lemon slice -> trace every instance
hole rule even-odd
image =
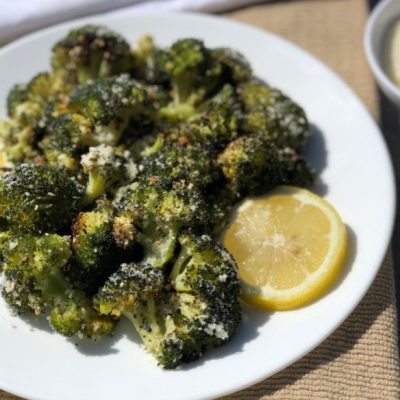
[[[294,309],[307,304],[318,298],[330,288],[337,279],[343,267],[346,258],[347,240],[346,229],[339,215],[327,201],[307,190],[288,186],[280,186],[265,196],[246,200],[237,210],[229,226],[224,234],[223,241],[225,246],[237,262],[242,283],[242,297],[246,302],[269,309],[278,310]]]

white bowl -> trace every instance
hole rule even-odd
[[[400,19],[400,0],[383,0],[376,6],[371,14],[367,23],[364,38],[364,43],[367,59],[380,88],[399,108],[400,106],[400,89],[388,76],[382,66],[384,43],[386,37],[389,29],[396,20]]]

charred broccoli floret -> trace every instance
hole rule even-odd
[[[156,69],[161,75],[165,75],[171,86],[172,103],[169,106],[161,109],[160,112],[161,116],[169,120],[177,121],[186,119],[192,116],[195,112],[195,107],[209,95],[214,93],[221,86],[222,78],[222,65],[213,62],[210,50],[205,47],[202,41],[195,39],[182,39],[177,41],[169,48],[156,52],[155,63]]]
[[[85,148],[86,143],[90,141],[91,127],[87,120],[78,114],[63,114],[50,120],[46,127],[44,136],[39,145],[46,159],[48,165],[54,168],[60,167],[71,172],[76,172],[79,167],[79,160],[80,154]]]
[[[172,287],[179,293],[191,294],[200,299],[208,306],[199,317],[195,328],[206,333],[206,347],[221,345],[233,336],[241,320],[241,308],[238,300],[240,288],[236,265],[227,251],[216,244],[209,236],[205,235],[199,237],[184,232],[179,238],[180,250],[169,277]],[[182,309],[183,315],[189,317],[191,316]]]
[[[43,109],[51,93],[51,85],[49,73],[41,73],[36,76],[27,84],[19,84],[13,87],[8,96],[7,103],[7,107],[9,116],[18,119],[24,123],[36,126],[43,115]]]
[[[62,335],[69,337],[76,335],[79,337],[86,337],[95,341],[99,340],[105,336],[109,336],[113,334],[117,322],[116,318],[101,315],[93,306],[92,298],[86,296],[84,293],[77,290],[69,291],[65,291],[69,298],[62,298],[56,306],[51,310],[49,317],[49,323],[54,330]]]
[[[201,191],[213,182],[219,177],[219,171],[214,162],[211,155],[206,149],[193,146],[184,146],[177,144],[175,146],[167,145],[163,146],[160,150],[152,153],[147,157],[145,157],[139,167],[139,180],[147,184],[161,185],[166,188],[175,189],[183,189],[187,190],[196,189]]]
[[[0,122],[0,169],[12,168],[16,164],[29,161],[32,162],[41,162],[41,158],[39,152],[35,147],[36,133],[35,129],[28,125],[23,125],[19,122],[15,120],[4,120]]]
[[[78,185],[62,171],[43,166],[37,166],[26,164],[21,164],[0,177],[0,217],[5,223],[8,229],[15,232],[52,232],[60,230],[69,225],[80,204],[81,192]]]
[[[274,89],[259,81],[254,81],[240,85],[238,90],[244,106],[244,115],[242,128],[246,134],[254,134],[261,135],[272,143],[281,148],[289,147],[297,151],[302,151],[310,135],[310,128],[305,114],[302,108],[278,90]]]
[[[167,79],[166,75],[161,71],[156,69],[156,59],[161,50],[155,45],[153,37],[146,35],[138,39],[136,46],[133,50],[133,67],[132,76],[141,81],[152,84],[161,84],[166,83]]]
[[[191,95],[195,93],[200,87],[205,72],[209,63],[209,53],[201,41],[194,39],[183,39],[177,41],[169,48],[159,52],[157,55],[157,68],[168,76],[171,81],[174,103],[177,105],[186,103]]]
[[[131,321],[142,339],[146,349],[154,355],[160,365],[166,368],[174,368],[183,362],[193,361],[199,358],[207,349],[223,344],[233,336],[241,320],[240,306],[238,301],[239,285],[235,264],[225,250],[217,246],[209,237],[203,236],[199,238],[186,233],[179,238],[180,251],[170,273],[147,263],[123,265],[117,272],[112,275],[96,297],[95,303],[100,313],[117,316],[124,315]]]
[[[13,235],[11,232],[7,231],[1,231],[0,234],[0,273],[2,272],[3,268],[4,258],[3,253],[6,247],[7,242],[11,239],[12,239]]]
[[[314,173],[303,159],[290,150],[280,150],[263,138],[250,136],[243,136],[230,143],[218,157],[218,162],[222,169],[224,175],[230,183],[233,192],[238,193],[238,197],[249,195],[256,195],[264,193],[276,186],[282,184],[309,186],[313,183]]]
[[[207,135],[209,144],[211,142],[213,148],[220,149],[229,142],[237,138],[239,134],[240,126],[242,118],[242,109],[234,88],[232,85],[227,84],[213,97],[203,105],[203,112],[196,118],[191,121],[191,125],[197,125],[203,128],[202,131],[202,136]]]
[[[123,156],[117,155],[113,147],[106,145],[98,145],[100,146],[90,148],[88,153],[83,155],[81,159],[81,163],[84,173],[88,175],[88,180],[84,197],[84,203],[90,203],[102,195],[107,191],[112,191],[117,186],[122,186],[132,181],[136,174],[137,170],[135,164]]]
[[[229,48],[217,48],[211,50],[212,56],[215,60],[223,65],[226,70],[227,80],[235,84],[248,81],[252,78],[252,71],[251,67],[249,63],[243,55],[239,52]]]
[[[194,146],[198,147],[204,151],[213,153],[221,149],[228,143],[238,137],[240,130],[242,114],[241,106],[233,86],[227,84],[214,96],[199,106],[196,111],[189,120],[179,124],[166,124],[159,127],[160,135],[163,139],[164,143],[174,146],[178,145],[183,146]]]
[[[69,260],[71,254],[70,249],[70,243],[68,238],[55,235],[47,235],[38,237],[27,235],[8,239],[3,248],[3,270],[5,279],[5,283],[2,292],[3,296],[9,305],[16,313],[21,314],[28,312],[33,312],[38,315],[44,313],[47,308],[52,306],[53,298],[58,291],[62,292],[68,286],[63,277],[60,269],[65,266]]]
[[[84,83],[91,79],[106,77],[122,73],[127,72],[131,69],[133,60],[129,45],[123,37],[103,26],[87,25],[71,31],[53,47],[52,65],[55,70],[67,70],[74,75],[77,83]]]
[[[182,227],[191,227],[199,229],[207,223],[209,216],[208,206],[198,192],[194,191],[190,192],[183,190],[165,190],[163,186],[138,184],[134,183],[117,204],[113,227],[114,236],[118,246],[122,249],[126,249],[138,244],[144,249],[144,260],[157,267],[165,265],[173,256],[177,236]]]
[[[69,105],[69,109],[84,116],[92,123],[92,129],[91,136],[87,136],[87,144],[92,145],[103,144],[116,145],[120,139],[124,131],[132,118],[140,116],[145,117],[145,114],[151,112],[148,102],[148,94],[145,88],[140,84],[134,80],[130,79],[128,75],[122,75],[115,77],[100,79],[82,86],[79,86],[71,93]]]
[[[19,314],[33,313],[37,315],[49,313],[49,322],[54,329],[63,335],[70,336],[77,334],[86,336],[92,339],[96,340],[105,335],[112,333],[115,323],[113,319],[99,314],[94,308],[90,299],[81,292],[73,289],[64,277],[61,270],[68,262],[71,256],[70,245],[70,238],[52,234],[39,237],[29,235],[17,236],[7,241],[3,248],[3,270],[5,282],[2,291],[3,296],[12,310]]]
[[[293,150],[289,148],[285,148],[278,151],[278,159],[281,164],[281,184],[285,184],[294,186],[305,187],[310,187],[314,184],[316,177],[316,173],[313,167],[310,166],[305,159]]]
[[[113,271],[118,261],[118,255],[112,229],[113,225],[112,214],[112,209],[103,207],[97,210],[80,213],[74,223],[72,229],[72,242],[73,260],[69,269],[68,275],[75,285],[80,287],[87,291],[92,292],[96,291],[98,288]]]
[[[37,75],[26,84],[18,84],[13,87],[8,95],[7,104],[8,115],[17,120],[24,125],[29,125],[34,128],[43,128],[46,122],[45,120],[47,109],[51,104],[54,109],[55,103],[65,101],[65,97],[69,93],[71,86],[66,82],[67,78],[61,73],[50,73],[44,72]]]

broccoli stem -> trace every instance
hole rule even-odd
[[[60,298],[67,299],[66,293],[70,287],[69,283],[67,282],[65,278],[60,271],[56,271],[50,274],[46,271],[45,273],[36,275],[36,285],[42,292],[46,294],[46,296],[55,298],[59,299]]]
[[[183,103],[185,104],[172,104],[168,106],[161,108],[159,112],[160,116],[170,121],[184,121],[197,114],[196,110],[192,105]]]
[[[107,181],[107,179],[96,171],[91,171],[88,178],[88,181],[83,200],[83,203],[86,205],[91,203],[99,197],[105,192]]]
[[[170,280],[173,284],[174,288],[178,291],[184,291],[188,290],[187,286],[183,283],[182,275],[185,268],[189,262],[191,257],[191,253],[186,247],[182,247],[175,263],[170,274]]]
[[[155,354],[163,338],[163,333],[158,321],[156,313],[156,307],[155,300],[149,297],[144,304],[136,305],[135,310],[133,311],[124,310],[122,314],[130,320],[141,338],[145,347]]]

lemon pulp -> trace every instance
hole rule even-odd
[[[246,200],[237,210],[223,237],[224,244],[237,262],[242,283],[242,295],[245,300],[253,304],[277,310],[291,309],[307,304],[320,296],[335,282],[344,264],[347,244],[346,229],[338,214],[327,201],[307,190],[288,186],[281,186],[265,196]]]

